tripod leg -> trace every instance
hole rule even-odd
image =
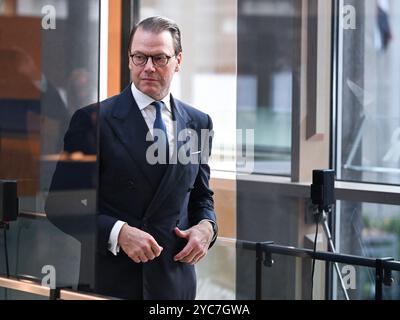
[[[336,251],[334,245],[329,228],[328,224],[327,223],[326,217],[324,217],[323,222],[323,227],[326,235],[328,239],[328,243],[331,251],[334,253],[336,253]],[[334,264],[337,274],[338,278],[339,277],[342,289],[344,294],[346,298],[346,300],[350,300],[344,283],[342,275],[340,271],[338,263],[335,262]]]

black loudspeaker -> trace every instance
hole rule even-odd
[[[318,206],[319,210],[323,210],[328,211],[329,208],[334,204],[335,200],[334,190],[335,174],[334,170],[330,169],[325,169],[323,170],[313,170],[313,179],[311,187],[311,199],[313,204]]]
[[[16,220],[18,216],[19,206],[18,202],[17,189],[17,181],[11,180],[0,180],[0,222],[7,222]]]

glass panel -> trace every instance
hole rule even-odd
[[[243,138],[238,141],[238,150],[240,151],[246,147],[251,150],[252,146],[248,146],[251,142],[244,141],[244,131],[249,130],[254,130],[254,172],[282,175],[291,175],[291,121],[292,99],[292,74],[298,66],[294,65],[294,55],[299,39],[296,35],[296,21],[298,17],[296,10],[298,0],[243,0],[238,2],[238,73],[237,90],[238,94],[237,107],[237,128],[243,130]],[[240,171],[241,162],[238,162],[238,171]]]
[[[212,249],[208,253],[205,258],[196,265],[197,277],[197,291],[196,300],[231,300],[235,299],[235,280],[236,270],[235,266],[236,262],[236,253],[235,244],[232,242],[226,242],[222,240],[217,240]]]
[[[339,267],[342,271],[342,275],[346,277],[346,283],[349,287],[347,290],[350,300],[375,300],[375,269],[371,268],[356,266],[352,266],[340,264]],[[382,300],[399,300],[400,297],[399,272],[395,271],[392,271],[392,276],[393,282],[391,286],[383,285],[382,288]],[[345,297],[341,288],[339,280],[336,285],[338,289],[337,300],[345,300]],[[354,282],[352,279],[354,276]]]
[[[198,1],[176,0],[172,1],[166,0],[141,0],[140,5],[140,20],[153,15],[162,15],[175,20],[180,27],[182,33],[183,63],[181,71],[175,76],[171,91],[174,96],[209,114],[213,122],[215,135],[213,140],[211,161],[210,165],[212,169],[235,171],[236,117],[236,67],[237,57],[236,50],[237,0],[206,0]]]
[[[50,300],[46,297],[29,293],[21,291],[9,289],[0,288],[0,300]]]
[[[10,275],[17,278],[27,278],[51,286],[78,288],[78,284],[92,288],[94,280],[95,228],[94,219],[96,210],[97,170],[96,116],[92,118],[85,135],[75,136],[70,134],[63,154],[63,140],[72,116],[77,109],[98,101],[99,27],[99,1],[37,0],[0,1],[0,68],[1,72],[0,87],[0,179],[18,180],[18,190],[20,215],[18,219],[9,223],[7,233],[8,265]],[[6,275],[5,256],[4,230],[0,230],[2,236],[0,242],[0,273]],[[52,192],[48,198],[50,188]]]
[[[267,185],[259,182],[237,181],[237,238],[241,240],[262,242],[271,241],[279,245],[303,247],[308,244],[299,232],[316,232],[313,225],[307,227],[302,225],[306,208],[303,200],[274,192],[272,184]],[[302,299],[301,293],[296,292],[297,281],[303,281],[309,283],[309,278],[302,276],[294,259],[278,255],[274,256],[275,263],[271,269],[263,266],[262,283],[263,290],[262,299]],[[236,252],[236,295],[237,299],[255,299],[256,279],[256,272],[255,265],[256,261],[255,251],[239,248]]]
[[[340,214],[338,222],[338,229],[336,234],[338,241],[338,252],[345,254],[350,254],[367,257],[380,258],[391,257],[398,261],[400,257],[400,208],[397,206],[367,203],[359,203],[344,201],[339,201],[340,210],[337,210]],[[374,299],[375,291],[375,270],[372,268],[356,268],[356,288],[348,291],[350,299]],[[384,299],[400,299],[399,283],[397,279],[391,287],[386,287],[384,293]],[[343,298],[339,284],[337,286],[338,298]],[[393,272],[394,277],[398,277],[397,272]]]
[[[209,114],[212,119],[215,133],[212,146],[212,155],[210,161],[210,165],[213,170],[235,171],[236,125],[236,93],[237,31],[237,0],[206,0],[198,1],[176,0],[141,0],[140,5],[140,20],[150,16],[161,15],[174,19],[180,27],[182,33],[183,63],[180,72],[175,75],[171,89],[173,95],[201,110]],[[235,299],[235,250],[217,242],[214,246],[200,263],[196,265],[197,277],[197,299]],[[232,236],[235,232],[235,210],[234,181],[228,181],[228,189],[219,181],[210,181],[214,193],[215,206],[218,217],[220,236]],[[229,198],[229,204],[225,201]]]
[[[237,255],[240,256],[240,261],[238,265],[238,272],[240,269],[240,278],[238,274],[238,282],[237,299],[252,300],[256,299],[256,282],[261,281],[262,300],[292,300],[299,299],[296,295],[296,265],[297,259],[282,255],[273,255],[274,263],[272,267],[261,265],[261,279],[257,278],[256,267],[256,257],[255,252],[243,249],[237,250]]]
[[[400,113],[399,109],[400,93],[395,84],[399,83],[400,53],[400,39],[398,32],[400,25],[400,2],[395,0],[343,0],[343,26],[340,30],[341,40],[339,50],[339,88],[338,137],[338,178],[347,180],[396,184],[400,184],[400,163],[399,142],[400,132],[399,121]]]

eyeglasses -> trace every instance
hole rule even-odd
[[[171,58],[175,56],[168,56],[164,54],[157,55],[153,56],[149,56],[142,54],[132,54],[130,56],[134,65],[139,66],[143,66],[147,64],[149,58],[151,58],[154,65],[158,67],[162,67],[166,66]]]

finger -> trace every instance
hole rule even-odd
[[[155,242],[153,243],[152,241],[150,249],[155,256],[156,257],[158,257],[161,253],[161,252],[163,249],[163,247],[162,247]]]
[[[195,264],[199,262],[199,261],[207,254],[202,252],[197,255],[195,257],[192,262],[192,264]]]
[[[144,253],[142,252],[138,254],[140,255],[139,256],[140,262],[146,263],[148,260],[148,259]]]
[[[197,250],[192,250],[188,255],[181,260],[183,262],[191,264],[196,256],[200,254],[201,254],[201,250],[200,252]]]
[[[142,261],[140,261],[139,257],[135,256],[132,256],[131,258],[135,263],[139,263]]]
[[[146,234],[150,237],[148,238],[151,249],[157,257],[160,254],[163,249],[157,242],[154,238],[154,237],[149,234]]]
[[[155,255],[152,250],[151,247],[147,247],[149,248],[145,248],[143,252],[147,259],[149,260],[153,260],[155,257]]]
[[[175,227],[175,229],[174,229],[176,234],[178,237],[187,239],[189,236],[189,232],[187,231],[183,231],[178,228],[179,227]]]
[[[174,257],[174,261],[182,260],[186,257],[192,252],[193,248],[192,244],[189,241],[188,244]]]

